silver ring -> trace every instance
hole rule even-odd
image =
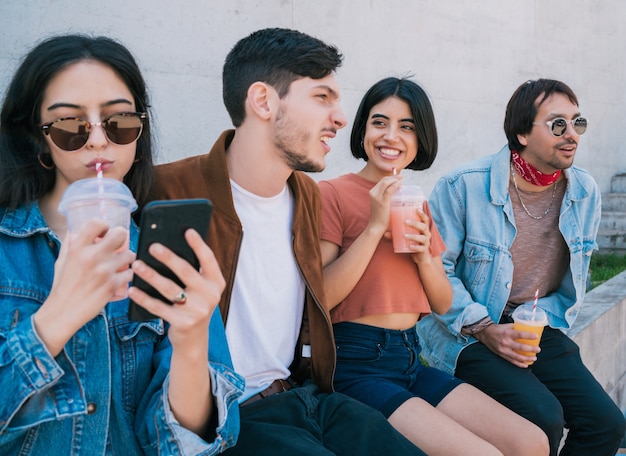
[[[181,304],[179,305],[185,304],[187,300],[187,296],[184,290],[183,290],[171,300],[174,304]]]

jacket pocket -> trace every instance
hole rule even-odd
[[[463,250],[464,254],[464,263],[462,269],[463,282],[469,286],[465,287],[469,289],[482,286],[487,283],[495,256],[495,250],[491,247],[467,241]]]

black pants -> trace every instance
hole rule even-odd
[[[308,385],[271,396],[240,408],[241,424],[240,434],[236,445],[222,454],[230,456],[236,455],[309,456],[342,455],[377,456],[381,455],[416,456],[426,456],[423,452],[394,429],[380,412],[345,395],[338,393],[320,393],[315,385]]]
[[[537,361],[527,369],[518,368],[494,353],[481,343],[474,343],[462,351],[457,364],[455,375],[480,389],[511,409],[539,426],[548,435],[552,456],[557,454],[564,427],[568,428],[568,435],[560,454],[580,456],[614,456],[624,435],[626,424],[623,414],[582,362],[578,346],[568,337],[559,330],[546,328],[540,343],[541,351],[537,356]]]

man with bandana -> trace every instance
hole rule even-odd
[[[571,327],[583,303],[591,254],[597,248],[596,239],[601,213],[600,191],[590,174],[573,164],[580,137],[586,130],[587,120],[581,116],[576,95],[565,83],[556,80],[540,79],[525,82],[515,92],[508,103],[504,123],[508,144],[497,153],[466,165],[441,178],[433,189],[429,202],[434,220],[447,247],[441,258],[453,288],[453,307],[444,315],[431,314],[417,324],[424,357],[432,366],[446,370],[481,389],[514,411],[540,426],[548,435],[552,455],[557,455],[565,427],[568,431],[560,455],[614,456],[624,435],[626,424],[622,413],[582,362],[577,345],[561,331]],[[513,329],[511,314],[518,305],[535,302],[549,317],[538,348],[515,340],[536,338],[530,333]],[[518,351],[532,352],[530,357]]]

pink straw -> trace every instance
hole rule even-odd
[[[533,306],[532,313],[532,321],[536,320],[535,319],[535,315],[537,306],[538,296],[538,288],[535,293]]]
[[[393,176],[396,176],[397,174],[397,170],[394,166],[392,169],[393,172]]]

